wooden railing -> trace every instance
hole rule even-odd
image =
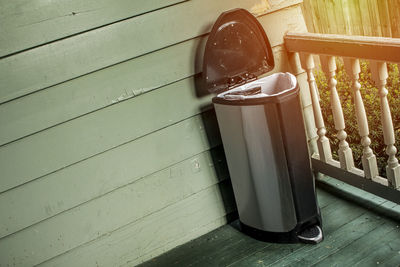
[[[318,154],[313,155],[312,162],[314,170],[347,182],[400,204],[400,166],[396,156],[395,138],[391,113],[387,97],[388,92],[385,87],[388,76],[386,62],[400,62],[400,39],[388,38],[305,33],[288,33],[285,37],[285,44],[288,52],[300,55],[301,66],[306,72],[312,103],[315,124],[318,136],[317,141]],[[370,146],[371,143],[367,118],[360,89],[359,77],[360,69],[359,59],[365,59],[370,60],[370,67],[373,79],[379,91],[381,120],[383,132],[383,138],[388,156],[386,169],[387,177],[379,176],[376,157]],[[352,82],[352,92],[361,144],[363,148],[362,157],[363,171],[355,167],[351,148],[346,140],[347,136],[344,117],[340,100],[336,88],[337,82],[335,78],[336,66],[335,57],[342,57],[346,71]],[[319,95],[313,72],[315,66],[312,54],[319,55],[322,69],[328,79],[328,86],[331,93],[331,105],[335,129],[339,144],[338,154],[340,162],[333,160],[329,140],[326,136],[327,131],[324,122],[319,101]]]

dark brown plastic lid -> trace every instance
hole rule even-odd
[[[240,85],[255,79],[259,76],[272,70],[274,66],[274,60],[271,47],[268,39],[261,25],[255,17],[245,9],[234,9],[221,14],[215,23],[209,36],[206,44],[203,62],[203,77],[206,87],[209,92],[221,92]]]

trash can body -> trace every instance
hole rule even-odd
[[[273,127],[279,127],[275,122],[268,123],[268,118],[277,110],[265,109],[264,105],[246,106],[232,106],[215,104],[215,107],[228,165],[237,206],[241,222],[259,229],[267,229],[274,232],[286,232],[292,230],[297,223],[293,199],[291,191],[291,185],[285,157],[285,150],[280,136],[275,134]],[[274,140],[278,136],[278,141]]]
[[[286,242],[296,238],[295,232],[311,223],[315,223],[320,220],[318,208],[316,202],[314,186],[301,110],[298,85],[294,75],[287,73],[277,73],[219,94],[213,100],[225,152],[241,223],[247,226],[264,231],[278,233],[291,233],[283,237]],[[260,93],[249,96],[239,94],[256,87],[260,87]]]
[[[295,77],[289,73],[277,73],[260,78],[260,76],[272,70],[274,66],[273,54],[267,37],[261,26],[253,16],[243,9],[236,9],[222,14],[214,25],[206,45],[203,67],[204,80],[209,91],[218,93],[213,100],[229,170],[242,229],[255,237],[272,241],[285,242],[322,240],[322,232],[320,228],[317,229],[318,238],[309,239],[307,229],[314,225],[321,226],[321,219],[316,200],[315,187],[310,162],[299,96],[299,88]]]

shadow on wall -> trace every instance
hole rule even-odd
[[[201,37],[201,39],[198,43],[197,47],[194,48],[193,54],[195,55],[194,64],[194,69],[196,74],[194,78],[195,78],[195,80],[196,96],[200,98],[210,94],[206,88],[203,80],[202,77],[203,57],[208,34],[206,34]],[[207,32],[211,30],[213,24],[209,24],[201,30],[205,32]]]
[[[227,212],[227,220],[230,222],[238,218],[237,209],[234,198],[233,191],[229,176],[229,173],[218,127],[216,115],[212,102],[207,105],[200,107],[201,117],[204,127],[204,131],[206,132],[207,140],[210,146],[210,153],[214,168],[219,181],[219,187],[225,209]],[[210,94],[205,86],[205,83],[202,74],[203,60],[204,50],[207,39],[205,34],[193,52],[195,56],[194,65],[196,75],[194,76],[196,95],[199,98],[206,96]],[[206,30],[211,29],[212,25],[207,25]]]
[[[217,122],[216,114],[212,104],[208,104],[208,105],[201,107],[201,117],[204,127],[204,131],[206,132],[207,140],[210,146],[210,152],[211,158],[216,175],[220,183],[218,184],[222,199],[225,211],[228,213],[226,215],[228,223],[233,221],[237,219],[238,217],[237,209],[234,197],[232,185],[230,179],[229,172],[227,164],[224,150],[222,144]]]

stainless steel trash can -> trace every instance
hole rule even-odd
[[[260,24],[250,13],[242,9],[235,9],[222,14],[214,25],[207,42],[204,56],[203,69],[204,80],[209,91],[219,93],[213,99],[233,187],[236,202],[243,231],[257,238],[278,242],[295,242],[300,241],[316,243],[322,240],[321,219],[316,200],[315,187],[308,152],[299,96],[299,88],[295,77],[289,73],[277,73],[260,78],[260,76],[272,70],[274,66],[274,59],[268,39]]]

